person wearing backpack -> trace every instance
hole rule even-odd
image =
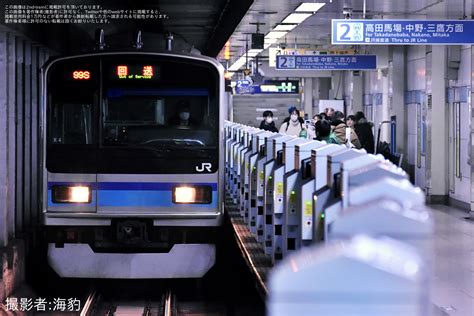
[[[300,117],[300,112],[295,108],[297,107],[290,107],[288,111],[290,116],[286,118],[283,122],[280,128],[279,133],[284,134],[295,136],[299,136],[303,129],[303,124],[304,120]]]

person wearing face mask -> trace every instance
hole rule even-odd
[[[299,136],[303,129],[303,124],[304,120],[300,117],[300,114],[296,107],[290,107],[289,109],[289,113],[290,115],[282,124],[279,131],[280,133],[295,136]]]
[[[191,119],[190,114],[190,107],[188,103],[184,101],[180,101],[178,104],[178,117],[175,118],[173,124],[177,126],[177,128],[184,129],[188,129],[194,126],[195,122]]]
[[[260,125],[259,128],[267,131],[274,132],[278,132],[278,130],[275,125],[275,123],[273,120],[273,112],[268,110],[267,110],[263,112],[263,117],[264,119],[262,120]]]

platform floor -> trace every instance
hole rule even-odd
[[[435,251],[434,266],[434,275],[432,287],[432,302],[449,315],[470,316],[474,316],[474,221],[470,221],[465,219],[468,215],[466,211],[443,205],[429,205],[433,210],[435,225],[434,247]]]
[[[474,222],[466,219],[468,215],[466,211],[443,205],[431,205],[435,224],[434,249],[434,276],[432,280],[432,290],[433,316],[453,315],[458,316],[474,316]],[[268,258],[263,253],[263,249],[249,232],[246,224],[244,224],[239,212],[236,207],[227,201],[226,206],[230,221],[239,240],[241,248],[248,265],[262,282],[264,292],[269,291],[266,287],[267,272],[272,268]]]

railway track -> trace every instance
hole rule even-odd
[[[222,316],[228,315],[224,305],[210,304],[203,302],[181,302],[178,304],[177,296],[170,290],[165,291],[161,296],[161,299],[153,300],[130,300],[106,298],[95,290],[90,292],[83,306],[80,316],[97,316],[101,315],[108,316],[167,316],[203,315]]]

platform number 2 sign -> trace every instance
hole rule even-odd
[[[338,22],[336,25],[336,42],[364,42],[364,27],[363,23],[352,22],[348,22],[344,21],[345,22]]]
[[[277,56],[277,69],[295,69],[295,57],[293,56]]]

